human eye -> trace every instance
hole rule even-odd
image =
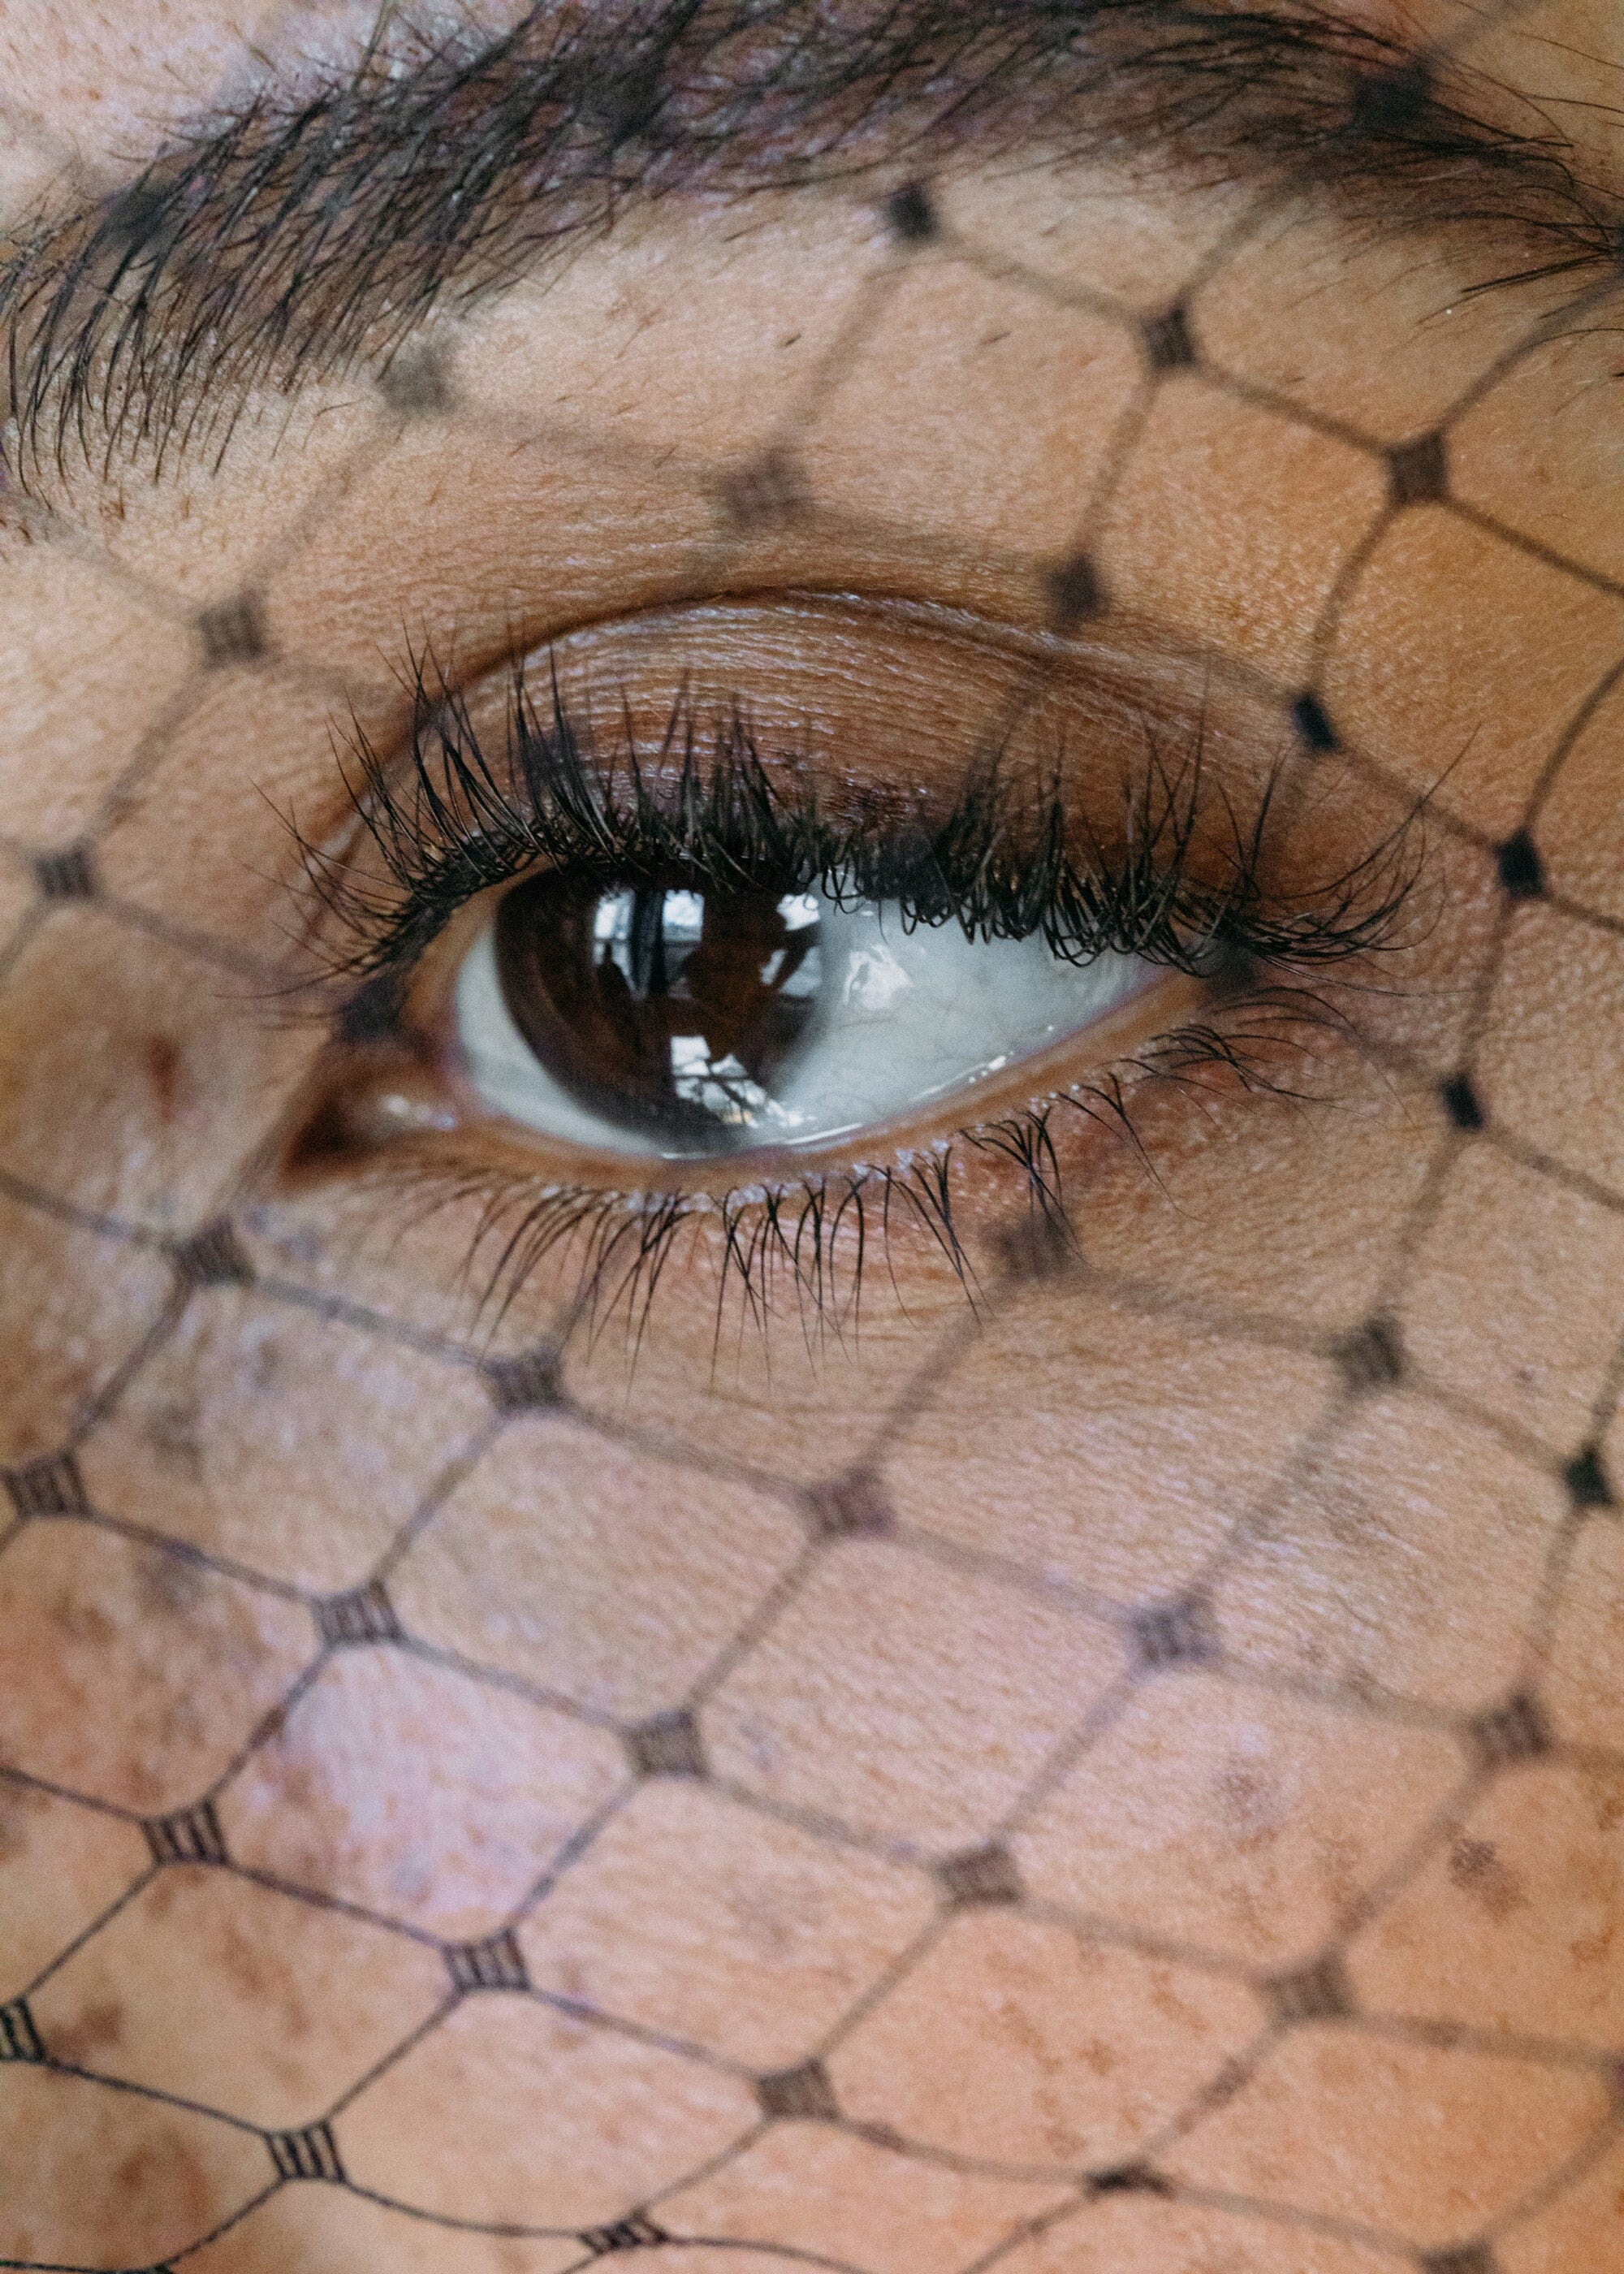
[[[1356,1008],[1425,933],[1425,825],[1409,802],[1387,811],[1320,779],[1307,826],[1285,785],[1303,770],[1267,709],[1168,670],[1154,651],[1081,653],[928,608],[791,595],[594,633],[587,667],[568,636],[465,696],[420,679],[411,727],[397,753],[351,749],[352,817],[331,847],[305,846],[320,997],[338,989],[335,1048],[287,1155],[297,1176],[329,1171],[454,1190],[483,1158],[503,1258],[564,1264],[587,1219],[589,1278],[629,1222],[658,1228],[624,1292],[650,1284],[679,1237],[726,1276],[748,1258],[739,1296],[771,1315],[763,1274],[790,1256],[794,1286],[859,1294],[861,1225],[929,1178],[932,1239],[965,1280],[1024,1209],[1064,1224],[1079,1138],[1132,1140],[1139,1085],[1284,1091],[1346,1080],[1357,1056]],[[867,673],[816,730],[807,712],[835,652],[849,673],[853,643]],[[755,651],[794,631],[759,726],[750,709]],[[893,751],[928,747],[924,779],[898,781]],[[914,675],[905,697],[884,689],[906,656]],[[710,675],[695,678],[697,629]]]
[[[520,1123],[603,1149],[664,1158],[712,1158],[753,1148],[820,1146],[872,1129],[989,1078],[1121,1005],[1142,983],[1143,960],[1101,947],[1087,959],[1060,958],[1038,932],[991,942],[919,917],[902,899],[874,900],[835,873],[811,890],[777,890],[771,877],[727,890],[676,864],[635,882],[543,876],[504,896],[467,951],[454,984],[454,1039],[476,1096]]]

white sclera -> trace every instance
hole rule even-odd
[[[1064,1039],[1127,1001],[1156,975],[1140,958],[1106,953],[1080,966],[1058,958],[1037,934],[1020,940],[969,939],[956,923],[906,928],[894,902],[842,907],[819,894],[821,988],[817,1013],[801,1048],[780,1073],[771,1096],[755,1091],[754,1109],[730,1136],[718,1126],[718,1154],[753,1147],[807,1147],[831,1142],[966,1089]],[[663,1143],[656,1132],[620,1125],[579,1103],[541,1065],[509,1013],[499,977],[492,923],[485,925],[466,956],[454,989],[456,1030],[468,1076],[485,1103],[522,1124],[583,1145],[642,1157],[694,1158],[693,1147]],[[684,1037],[673,1041],[673,1064],[681,1073]]]

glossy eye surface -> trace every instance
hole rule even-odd
[[[690,1158],[832,1142],[971,1088],[1056,1043],[1136,993],[1154,974],[1146,959],[1107,951],[1079,962],[1058,956],[1039,932],[1022,938],[974,938],[958,922],[916,922],[898,901],[876,902],[824,890],[782,893],[758,885],[722,892],[679,876],[637,885],[588,881],[552,871],[524,881],[502,898],[467,953],[454,986],[454,1026],[463,1071],[484,1106],[553,1136],[635,1156]]]

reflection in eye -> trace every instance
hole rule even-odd
[[[959,924],[906,922],[901,905],[823,889],[780,894],[767,885],[715,891],[674,874],[668,883],[606,885],[549,872],[508,892],[467,954],[455,985],[455,1026],[466,1073],[483,1103],[552,1135],[634,1155],[695,1157],[771,1145],[808,1146],[834,1141],[973,1085],[1072,1033],[1136,991],[1153,974],[1143,958],[1105,950],[1085,963],[1060,958],[1038,932],[1020,938],[970,938]]]

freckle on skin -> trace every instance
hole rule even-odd
[[[150,2144],[144,2144],[132,2151],[119,2165],[115,2173],[115,2186],[118,2192],[133,2195],[145,2181],[155,2160],[155,2151]]]
[[[63,1591],[53,1599],[46,1612],[49,1622],[71,1640],[103,1646],[112,1642],[117,1630],[113,1621],[99,1608]]]
[[[73,2022],[51,2031],[49,2048],[52,2058],[69,2066],[94,2065],[94,2056],[120,2044],[124,2017],[123,2006],[117,1999],[104,1999],[89,2004]]]
[[[257,1346],[254,1352],[251,1375],[252,1387],[256,1393],[267,1393],[274,1389],[283,1365],[282,1348],[274,1339],[267,1339]]]
[[[320,1799],[324,1793],[323,1782],[317,1769],[311,1764],[295,1761],[288,1765],[281,1779],[281,1798],[290,1808],[306,1808]]]
[[[47,1804],[42,1797],[26,1789],[0,1789],[0,1863],[14,1860],[26,1853],[30,1843],[26,1820],[30,1816],[43,1811]]]
[[[1280,1797],[1274,1779],[1244,1764],[1232,1763],[1222,1768],[1217,1780],[1217,1792],[1226,1826],[1244,1854],[1276,1841],[1282,1830]]]
[[[558,1980],[564,1994],[583,2003],[591,2003],[590,1984],[586,1968],[579,1957],[572,1953],[566,1952],[560,1955],[558,1964]]]
[[[258,1952],[230,1921],[225,1921],[216,1944],[221,1971],[252,2000],[266,1998],[273,1986],[272,1977]]]
[[[194,1401],[169,1400],[157,1408],[146,1426],[146,1434],[162,1465],[178,1470],[190,1482],[201,1483],[203,1476],[203,1463],[198,1428],[199,1416]]]
[[[181,1615],[196,1604],[205,1585],[199,1570],[181,1558],[162,1556],[143,1563],[139,1570],[139,1592],[145,1607],[161,1615]]]
[[[129,2153],[114,2171],[110,2200],[133,2205],[162,2203],[178,2225],[200,2225],[208,2217],[211,2195],[207,2174],[195,2152],[180,2135],[168,2130],[158,2133]]]
[[[1448,1866],[1449,1877],[1455,1886],[1478,1897],[1492,1919],[1500,1920],[1527,1901],[1517,1879],[1500,1860],[1492,1841],[1464,1839],[1458,1841],[1451,1851]]]

